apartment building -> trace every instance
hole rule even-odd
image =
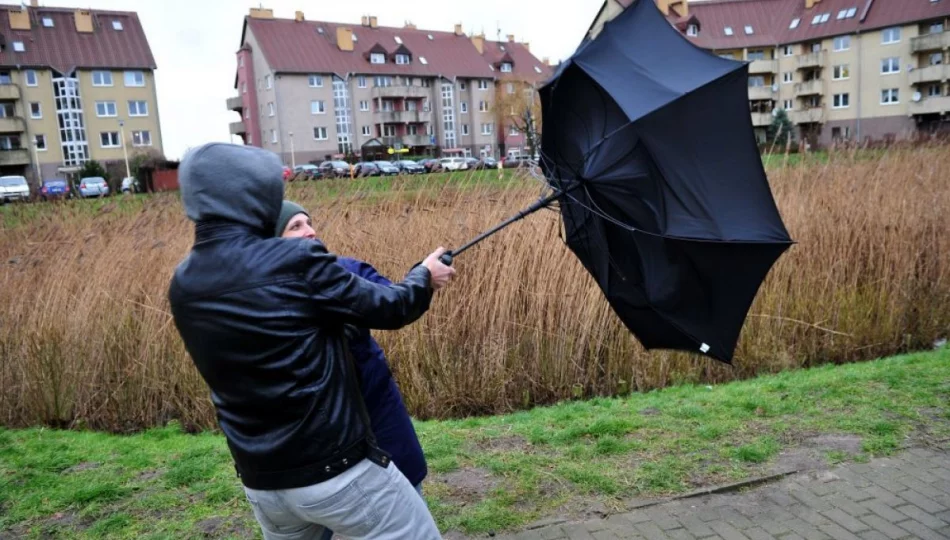
[[[244,21],[234,86],[239,94],[227,100],[227,109],[239,113],[242,119],[230,125],[230,134],[240,136],[245,143],[277,152],[287,164],[315,162],[352,153],[357,155],[383,151],[405,149],[417,154],[435,151],[471,156],[496,156],[524,145],[524,137],[507,126],[495,104],[496,86],[513,79],[535,85],[551,75],[549,66],[532,55],[528,43],[517,42],[512,35],[504,42],[486,40],[484,35],[467,36],[457,24],[452,32],[421,30],[409,23],[400,28],[379,26],[376,16],[364,16],[359,26],[308,20],[298,11],[293,19],[276,19],[270,9],[252,8]]]
[[[132,154],[137,147],[163,150],[153,72],[156,66],[139,19],[135,13],[39,6],[35,0],[30,5],[0,6],[0,174],[25,175],[35,184],[41,178],[62,178],[77,171],[86,160],[94,159],[106,164],[123,161],[126,152]]]
[[[785,109],[802,138],[822,145],[837,139],[878,140],[908,138],[919,132],[950,131],[950,31],[950,0],[710,0],[698,3],[681,0],[655,0],[658,7],[689,41],[722,56],[749,62],[749,94],[751,117],[758,139],[764,140],[775,110]],[[589,32],[594,37],[605,23],[630,4],[632,0],[607,0]]]

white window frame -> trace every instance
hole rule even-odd
[[[789,29],[796,29],[799,25],[801,21],[801,19],[800,18],[796,18],[791,21],[791,22],[789,26]]]
[[[146,84],[145,79],[145,75],[144,71],[138,70],[129,70],[124,72],[124,87],[144,87]],[[141,82],[139,85],[139,78],[141,78]]]
[[[271,143],[273,144],[277,144],[278,140],[277,134],[276,130],[272,129],[271,130]]]
[[[400,53],[395,55],[396,65],[407,65],[411,64],[409,55]]]
[[[792,72],[783,72],[783,84],[790,84],[794,82],[794,73]]]
[[[850,35],[836,36],[833,41],[833,51],[838,52],[846,51],[850,50],[851,37]]]
[[[493,123],[482,123],[481,126],[481,134],[484,135],[492,135],[493,133]]]
[[[274,117],[276,109],[275,110],[275,105],[272,101],[267,104],[268,110],[268,116],[270,117]]]
[[[122,22],[118,20],[113,20],[112,22],[112,26],[114,30],[119,31],[123,31],[124,29]]]
[[[100,148],[108,149],[117,148],[121,148],[121,141],[119,132],[115,131],[116,132],[100,132]],[[103,136],[108,134],[109,144],[103,144]]]
[[[370,126],[365,126],[365,125],[361,127],[362,135],[364,136],[371,136]]]
[[[698,36],[699,30],[698,25],[694,24],[689,24],[687,27],[687,36],[693,37],[697,37]]]
[[[744,27],[744,31],[746,35],[753,35],[754,33],[754,28],[750,25],[745,25]]]
[[[328,131],[327,127],[323,126],[315,126],[313,129],[313,136],[314,140],[319,141],[325,141],[329,140]]]
[[[273,87],[273,81],[272,76],[269,74],[264,76],[264,83],[265,89],[272,89]]]
[[[26,86],[31,87],[38,87],[38,74],[36,70],[26,70],[24,79],[25,77]],[[30,82],[32,77],[32,83]]]
[[[367,100],[361,100],[359,103],[359,110],[362,112],[369,112],[370,110],[369,101]]]
[[[882,89],[881,96],[881,105],[884,106],[897,105],[900,103],[899,98],[899,88],[891,88],[889,89]],[[888,96],[888,101],[885,101],[885,92]],[[890,99],[893,97],[893,100]]]
[[[19,40],[17,41],[13,41],[12,43],[13,47],[12,47],[15,52],[24,52],[26,51],[24,42]]]
[[[30,102],[30,115],[31,119],[42,119],[43,117],[42,106],[42,102]],[[33,105],[38,105],[38,114],[33,111]]]
[[[520,134],[520,130],[514,125],[510,125],[508,135],[511,136],[516,136]]]
[[[788,100],[784,100],[783,106],[783,110],[789,111],[794,109],[794,100],[786,99]]]
[[[501,72],[506,73],[511,73],[513,68],[512,64],[508,62],[505,62],[501,64]]]
[[[34,137],[34,146],[38,152],[44,152],[48,151],[48,142],[45,134],[36,134]],[[43,144],[42,149],[39,145],[39,142],[42,138]]]
[[[486,101],[480,101],[479,104],[479,112],[488,112],[489,110],[488,102]]]
[[[132,132],[132,143],[133,147],[149,147],[153,145],[151,135],[149,130],[136,130]],[[148,142],[143,142],[143,134],[147,134]]]
[[[470,135],[469,126],[469,124],[462,124],[461,135],[466,136]]]
[[[468,106],[467,102],[463,101],[461,102],[460,103],[460,110],[461,114],[467,114],[468,112]]]
[[[478,88],[481,92],[482,91],[488,90],[489,87],[488,80],[484,79],[479,79],[478,84]]]
[[[321,115],[326,114],[326,106],[325,101],[321,100],[311,100],[311,115]]]
[[[783,54],[785,57],[789,57],[794,56],[794,47],[791,45],[787,45],[783,47]]]
[[[358,86],[358,88],[367,88],[367,80],[365,76],[358,76],[357,80]]]
[[[900,57],[887,57],[881,59],[881,75],[892,75],[900,73],[901,70],[900,65]]]
[[[313,74],[308,76],[308,83],[309,87],[314,88],[323,88],[324,84],[323,83],[323,75],[317,75]]]
[[[92,72],[91,76],[92,80],[92,86],[97,87],[110,87],[114,86],[114,79],[113,75],[111,71],[97,70]],[[99,82],[96,81],[98,75]]]
[[[95,104],[96,109],[97,117],[104,118],[108,118],[117,117],[117,105],[115,101],[97,101]],[[109,107],[111,104],[112,114],[109,114]],[[100,114],[100,106],[102,106],[102,110],[104,113]]]
[[[128,112],[130,117],[148,117],[148,102],[144,100],[128,100]],[[140,105],[144,105],[144,114],[142,111]],[[135,111],[133,114],[133,104],[135,104]]]
[[[849,93],[845,92],[846,93],[834,94],[833,97],[833,109],[846,109],[850,107],[850,97]]]
[[[48,28],[54,28],[55,26],[55,22],[53,18],[49,17],[43,17],[42,20],[42,26]]]
[[[724,34],[727,36],[733,36],[734,34],[733,28],[731,26],[728,26],[724,27]]]
[[[386,64],[385,58],[385,54],[381,53],[371,53],[370,60],[371,64]]]
[[[832,74],[834,81],[839,81],[846,80],[850,79],[850,68],[849,64],[841,64],[833,66]],[[843,75],[844,71],[847,71],[847,75]]]
[[[889,27],[891,28],[886,28],[881,31],[882,33],[881,44],[886,45],[899,43],[901,40],[901,27]],[[896,33],[896,39],[893,38]]]

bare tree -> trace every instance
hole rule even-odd
[[[540,145],[540,137],[542,126],[540,97],[534,85],[524,81],[504,80],[496,87],[496,96],[494,110],[498,125],[499,133],[503,136],[507,133],[507,129],[512,126],[524,135],[526,145],[531,155],[538,153]]]

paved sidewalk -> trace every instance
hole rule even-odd
[[[687,540],[699,539],[752,540],[780,539],[785,540],[818,539],[851,540],[950,539],[950,452],[932,449],[912,449],[894,457],[875,460],[867,464],[851,464],[824,471],[793,475],[771,484],[737,493],[708,495],[668,502],[599,520],[545,527],[499,538],[526,540],[658,539]]]

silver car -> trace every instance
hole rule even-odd
[[[31,194],[30,189],[25,177],[21,176],[4,176],[0,178],[0,196],[4,204],[11,201],[19,201],[28,200]]]
[[[109,193],[109,187],[107,181],[101,177],[88,177],[81,179],[79,188],[81,197],[85,198],[90,197],[98,197],[107,196]]]

